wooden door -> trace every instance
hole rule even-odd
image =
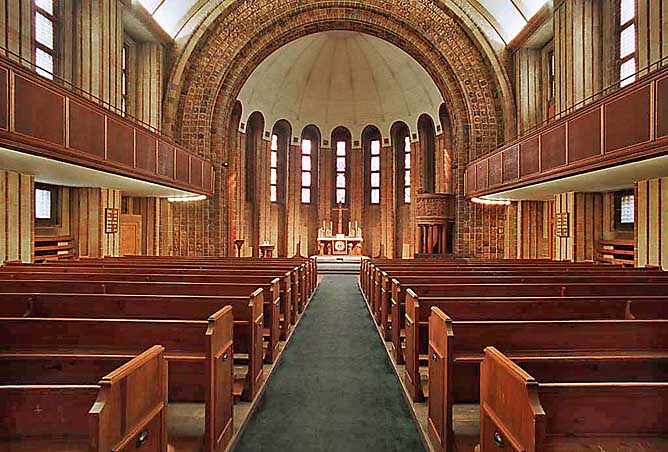
[[[141,245],[142,229],[142,216],[138,215],[120,214],[120,251],[121,255],[142,255]]]

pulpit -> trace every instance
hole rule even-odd
[[[422,193],[417,195],[416,206],[417,244],[417,255],[425,255],[448,254],[453,252],[452,245],[454,224],[456,209],[456,200],[455,195],[443,193]]]

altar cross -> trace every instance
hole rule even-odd
[[[342,203],[338,203],[338,207],[334,210],[339,213],[338,214],[338,234],[343,234],[343,212],[348,210],[347,208],[343,208],[343,207]]]

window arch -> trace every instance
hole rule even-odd
[[[334,156],[334,188],[333,205],[340,205],[349,205],[349,174],[351,142],[351,134],[345,127],[339,127],[333,131],[331,139]]]
[[[273,203],[284,203],[285,199],[287,172],[287,150],[291,134],[291,127],[284,119],[276,123],[273,128],[272,135],[270,157],[270,201]]]
[[[412,194],[412,183],[411,179],[412,159],[410,133],[408,126],[404,123],[396,123],[392,129],[392,138],[396,161],[397,179],[397,201],[399,205],[411,204]]]
[[[320,141],[320,134],[318,130],[315,126],[307,126],[302,133],[302,137],[300,149],[301,151],[301,200],[302,204],[310,204],[315,202],[314,192],[315,188],[314,183],[316,179],[317,161],[317,157]]]
[[[368,193],[367,202],[372,205],[376,205],[380,204],[381,198],[381,135],[379,130],[373,126],[369,126],[363,130],[362,139],[365,158],[365,170],[364,174],[365,180],[365,193]]]
[[[434,193],[436,190],[436,169],[435,128],[433,120],[429,115],[423,114],[418,121],[418,129],[420,144],[422,155],[422,163],[421,168],[423,188],[426,193]]]

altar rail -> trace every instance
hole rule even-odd
[[[134,178],[205,195],[213,195],[214,173],[212,164],[146,127],[135,120],[131,120],[104,107],[91,94],[74,92],[62,86],[64,82],[46,79],[23,65],[29,63],[5,49],[0,49],[6,56],[0,54],[0,145],[11,149]],[[11,60],[16,58],[20,63]]]

